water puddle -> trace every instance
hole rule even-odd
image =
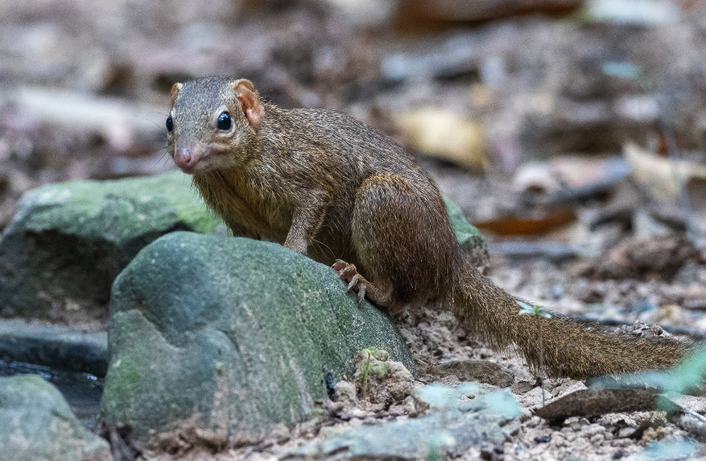
[[[37,365],[21,362],[0,360],[0,376],[11,376],[23,374],[36,374],[53,384],[59,389],[71,407],[76,416],[87,429],[92,430],[98,417],[100,400],[103,390],[104,380],[88,373],[58,371],[46,366]]]

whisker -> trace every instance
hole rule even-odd
[[[165,118],[169,115],[170,111],[166,111],[166,112],[162,110],[158,111],[154,110],[146,110],[143,112],[146,112],[152,114],[164,115],[165,117]]]
[[[135,115],[135,118],[141,120],[145,121],[161,129],[165,129],[166,132],[166,128],[163,124],[158,123],[153,119],[142,115]],[[151,111],[147,110],[149,111],[143,111],[150,114],[157,114],[163,116],[165,120],[169,116],[168,112],[165,116],[163,112]]]

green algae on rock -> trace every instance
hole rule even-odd
[[[444,194],[443,198],[455,233],[461,249],[473,265],[481,270],[487,266],[489,262],[489,256],[486,242],[481,232],[474,226],[469,223],[465,217],[460,206]]]
[[[190,178],[180,173],[169,173],[155,178],[140,178],[109,181],[77,181],[47,185],[26,193],[19,203],[19,210],[0,239],[0,315],[33,317],[57,320],[106,318],[111,284],[116,276],[142,248],[164,234],[178,229],[211,234],[218,222],[190,186]]]

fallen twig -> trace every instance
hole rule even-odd
[[[590,389],[577,391],[558,399],[535,411],[536,415],[553,423],[561,423],[567,418],[575,416],[590,417],[613,413],[641,411],[653,411],[657,409],[670,412],[675,410],[679,407],[672,401],[661,396],[657,389],[633,388],[610,389],[594,390]]]

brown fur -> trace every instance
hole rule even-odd
[[[495,346],[505,347],[515,343],[531,365],[538,366],[540,354],[536,316],[518,314],[517,299],[493,284],[465,261],[460,251],[437,185],[399,145],[375,130],[340,112],[312,109],[285,110],[260,101],[250,81],[209,76],[178,86],[171,113],[175,125],[167,143],[170,154],[185,149],[195,155],[199,165],[192,180],[208,205],[223,218],[236,236],[271,239],[328,265],[340,260],[336,267],[342,277],[376,304],[396,310],[409,303],[438,299],[451,308],[461,323],[484,336]],[[567,375],[575,378],[669,367],[683,356],[686,347],[675,341],[656,341],[611,335],[557,316],[542,320],[544,366],[553,375]],[[225,107],[235,124],[227,133],[217,131],[214,121]]]

